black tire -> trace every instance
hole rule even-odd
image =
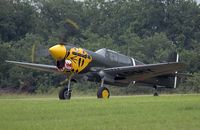
[[[59,93],[59,99],[62,100],[69,100],[71,97],[71,91],[68,91],[68,88],[65,87],[61,89]]]
[[[97,98],[106,98],[104,99],[109,98],[110,94],[109,89],[105,87],[100,87],[97,92]]]
[[[154,96],[158,96],[160,95],[156,92],[155,94],[154,92]]]

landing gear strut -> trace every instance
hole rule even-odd
[[[155,90],[153,95],[155,96],[159,96],[158,92],[158,88],[155,84],[154,87]]]
[[[101,85],[98,90],[97,93],[97,98],[101,98],[108,99],[110,95],[109,89],[103,86],[104,84],[104,79],[102,79],[101,84]]]
[[[72,90],[71,89],[71,78],[70,80],[69,78],[67,87],[62,88],[59,93],[59,99],[62,100],[69,100],[71,98],[71,94]]]

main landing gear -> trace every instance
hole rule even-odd
[[[98,90],[97,93],[97,98],[99,98],[108,99],[110,95],[109,89],[103,86],[104,84],[104,79],[102,79],[101,84],[101,85]]]
[[[71,86],[71,78],[70,80],[69,78],[67,87],[62,88],[59,93],[59,99],[62,100],[69,100],[71,97],[71,91],[72,93]],[[97,93],[97,98],[99,98],[108,99],[110,95],[109,89],[103,86],[104,84],[104,79],[102,79],[101,84],[101,85],[98,90]]]
[[[59,93],[59,99],[62,100],[69,100],[71,98],[71,94],[72,90],[71,89],[71,78],[70,80],[69,78],[67,87],[62,88]]]

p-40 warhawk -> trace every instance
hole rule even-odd
[[[184,64],[178,62],[178,54],[175,62],[162,63],[154,64],[145,64],[135,59],[105,48],[98,50],[94,52],[84,49],[71,46],[66,46],[62,44],[58,44],[48,49],[51,55],[56,61],[56,66],[50,65],[38,64],[22,62],[12,61],[5,61],[7,62],[16,64],[23,67],[35,69],[43,71],[56,72],[61,73],[67,75],[68,81],[68,85],[60,90],[59,95],[59,99],[63,100],[71,98],[71,81],[78,81],[85,80],[100,83],[100,86],[97,93],[97,98],[109,98],[110,94],[109,89],[103,85],[105,84],[120,86],[127,86],[130,84],[146,84],[151,86],[155,88],[154,96],[158,96],[157,90],[158,86],[163,86],[167,88],[175,88],[177,83],[177,76],[180,75],[176,72],[184,68]]]

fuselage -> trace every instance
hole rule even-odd
[[[118,67],[125,66],[133,66],[145,64],[135,59],[122,54],[116,52],[112,50],[104,48],[103,48],[101,49],[100,49],[95,52],[90,51],[85,49],[83,49],[91,59],[91,60],[80,73],[85,73],[91,70],[106,68]],[[78,50],[81,48],[78,48],[70,46],[65,46],[67,50]],[[80,57],[82,54],[81,52],[80,54],[76,54]],[[65,58],[69,59],[68,57]],[[77,49],[72,49],[75,48]],[[86,59],[85,57],[84,59]]]
[[[83,49],[92,60],[87,65],[83,70],[78,73],[75,73],[74,78],[74,79],[76,78],[78,80],[83,79],[87,79],[88,81],[97,82],[101,82],[101,78],[102,78],[99,72],[105,68],[121,67],[126,66],[132,66],[141,65],[145,64],[133,58],[119,53],[109,49],[103,48],[101,49],[100,49],[95,52],[84,49]],[[131,83],[130,82],[122,79],[118,80],[114,80],[113,78],[115,77],[111,77],[109,80],[105,80],[106,85],[107,84],[119,86],[126,86]],[[76,50],[81,49],[71,46],[65,46],[67,50]],[[81,54],[77,54],[78,56],[83,55]],[[66,57],[66,59],[67,59],[69,60],[70,59]],[[75,48],[77,49],[72,49]],[[133,83],[135,83],[134,81]]]
[[[110,68],[126,66],[134,66],[143,64],[143,63],[135,59],[116,52],[105,48],[98,50],[95,52],[90,51],[86,49],[74,47],[75,46],[67,46],[60,44],[59,44],[50,48],[49,50],[52,56],[57,62],[57,66],[62,72],[68,74],[68,76],[73,74],[73,78],[78,80],[82,79],[86,79],[90,81],[99,82],[100,82],[102,78],[101,75],[101,71],[105,68]],[[112,77],[108,80],[105,80],[105,83],[110,84],[116,85],[120,86],[129,84],[131,82],[128,82],[122,79],[118,80],[118,81],[113,79],[116,77]],[[71,69],[66,69],[69,68]]]
[[[135,59],[116,52],[112,50],[104,48],[102,49],[100,49],[95,52],[90,51],[82,48],[78,48],[73,46],[67,46],[60,44],[54,46],[49,49],[50,53],[52,56],[57,62],[57,67],[60,68],[65,65],[64,62],[66,60],[70,60],[72,64],[72,69],[68,71],[70,71],[74,73],[83,73],[87,72],[92,68],[99,68],[97,67],[104,68],[108,68],[126,66],[131,66],[142,65],[143,63]]]

